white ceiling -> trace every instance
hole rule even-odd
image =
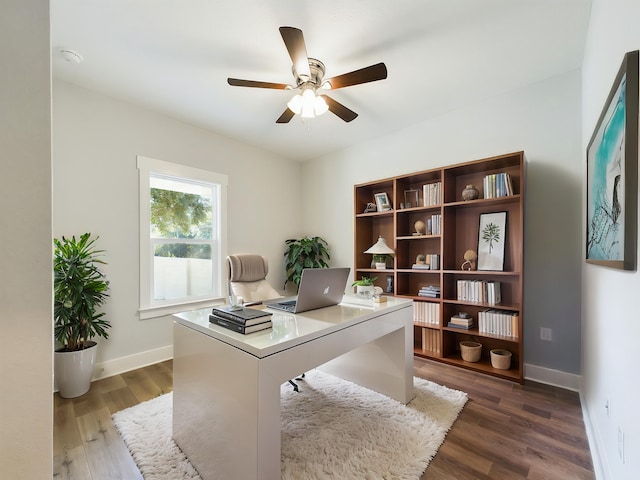
[[[295,160],[306,160],[395,131],[473,102],[580,68],[592,0],[326,0],[314,2],[301,0],[51,0],[52,69],[54,77],[161,112],[184,121]],[[292,84],[291,61],[279,32],[279,26],[294,26],[303,30],[308,55],[326,63],[325,79],[383,61],[389,72],[386,80],[335,90],[331,96],[360,115],[348,124],[331,113],[303,122],[297,116],[288,124],[275,124],[293,92],[228,86],[227,77]],[[84,56],[80,65],[64,60],[57,50],[68,47]]]

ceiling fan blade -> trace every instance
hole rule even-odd
[[[266,82],[247,80],[232,78],[227,79],[228,84],[233,86],[250,87],[262,88],[275,89],[279,89],[283,90],[290,86],[286,84]]]
[[[323,94],[321,97],[323,97],[327,104],[330,111],[339,117],[346,122],[349,122],[355,119],[359,115],[348,108],[335,100],[328,96]]]
[[[307,79],[311,77],[311,73],[309,67],[309,63],[302,31],[300,29],[292,27],[280,27],[279,29],[284,42],[292,61],[295,70],[299,76],[306,76]]]
[[[282,114],[276,121],[276,123],[287,123],[294,117],[295,113],[288,108],[282,113]]]
[[[387,69],[384,63],[379,63],[374,65],[337,76],[326,80],[326,82],[329,82],[332,90],[365,83],[381,80],[387,78]]]

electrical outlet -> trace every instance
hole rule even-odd
[[[540,329],[540,339],[546,341],[552,341],[552,328],[542,327]]]
[[[618,454],[621,461],[624,465],[624,434],[622,429],[621,426],[618,426]]]

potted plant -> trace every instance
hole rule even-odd
[[[312,237],[304,237],[300,239],[287,239],[285,242],[287,249],[285,253],[285,267],[286,279],[284,285],[285,289],[288,282],[294,283],[297,289],[299,285],[303,269],[308,268],[326,268],[329,266],[327,262],[330,258],[327,241],[318,236]]]
[[[84,233],[77,240],[75,236],[68,238],[54,239],[54,335],[60,346],[55,351],[55,376],[60,395],[65,398],[73,398],[84,394],[89,390],[95,361],[96,342],[91,340],[94,336],[108,338],[108,329],[112,325],[104,318],[104,312],[97,312],[108,296],[109,283],[97,266],[106,263],[100,259],[104,251],[95,249],[95,239],[91,239],[91,233]]]
[[[357,295],[361,295],[369,297],[373,295],[374,291],[374,283],[377,277],[370,277],[362,276],[360,280],[357,280],[352,283],[352,286],[355,286]]]

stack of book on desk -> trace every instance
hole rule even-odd
[[[221,305],[213,308],[209,318],[210,323],[244,334],[252,333],[258,331],[264,330],[272,327],[271,313],[267,311],[243,307],[239,308],[228,305]]]

